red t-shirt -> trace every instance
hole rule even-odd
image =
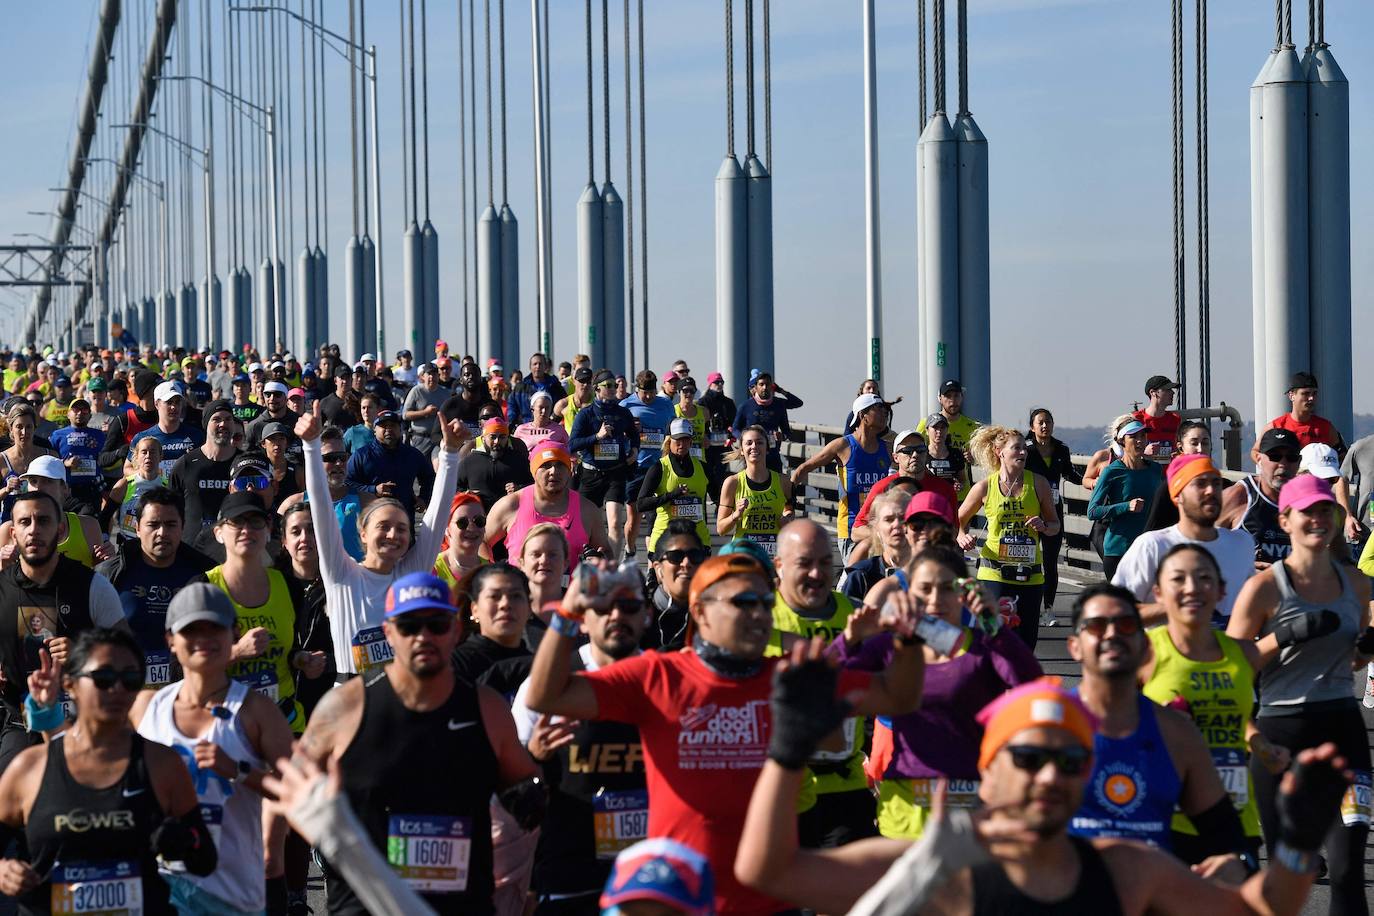
[[[714,873],[717,911],[722,914],[766,914],[789,908],[785,904],[743,886],[734,877],[733,866],[754,784],[766,758],[770,724],[769,697],[775,659],[766,659],[759,674],[739,681],[714,674],[690,649],[675,653],[645,653],[594,671],[579,673],[589,681],[596,695],[599,718],[634,724],[640,730],[649,796],[649,836],[675,839],[707,856]],[[872,677],[861,672],[841,671],[839,693],[866,689]]]
[[[1338,445],[1340,439],[1332,423],[1328,420],[1314,414],[1306,422],[1298,421],[1289,412],[1271,421],[1270,427],[1285,429],[1294,433],[1302,446],[1317,443],[1325,444],[1334,448]]]
[[[1147,433],[1147,442],[1154,443],[1161,443],[1167,445],[1167,450],[1156,449],[1155,457],[1166,457],[1172,454],[1173,448],[1181,421],[1180,415],[1173,411],[1166,411],[1159,416],[1152,416],[1142,409],[1133,413],[1133,417],[1145,425]]]
[[[937,476],[928,470],[920,482],[920,490],[924,492],[933,492],[942,495],[947,499],[957,515],[960,505],[953,486],[946,480]],[[870,509],[874,500],[902,475],[894,473],[878,481],[870,490],[860,510],[856,515],[851,529],[868,525]]]

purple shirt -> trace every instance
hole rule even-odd
[[[954,779],[979,779],[977,762],[984,728],[975,721],[978,712],[1008,689],[1040,677],[1043,672],[1033,654],[1010,628],[1004,627],[990,640],[980,631],[972,631],[972,639],[966,651],[948,662],[926,665],[920,709],[891,719],[894,752],[883,778],[922,778],[943,776]],[[884,633],[864,641],[859,647],[851,649],[840,634],[827,651],[848,669],[880,671],[888,667],[893,654],[891,633]]]

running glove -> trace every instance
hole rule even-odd
[[[1303,852],[1314,852],[1320,848],[1327,832],[1335,821],[1340,803],[1349,785],[1345,776],[1325,760],[1311,763],[1295,763],[1292,769],[1297,785],[1292,792],[1280,791],[1277,800],[1281,841],[1293,849]]]
[[[152,848],[163,860],[171,862],[182,861],[190,873],[199,876],[206,876],[213,872],[217,865],[217,850],[197,806],[179,817],[169,816],[153,832],[150,838]]]
[[[1340,627],[1341,619],[1336,613],[1330,610],[1308,612],[1294,617],[1275,626],[1273,632],[1281,649],[1334,633]]]
[[[1369,656],[1374,655],[1374,627],[1367,627],[1356,641],[1356,650],[1362,656]]]
[[[823,660],[810,660],[775,671],[770,701],[771,713],[771,731],[767,753],[769,758],[788,770],[798,770],[803,767],[825,737],[839,728],[851,710],[850,704],[837,696],[838,671]]]
[[[498,798],[503,807],[511,815],[522,830],[529,832],[539,827],[544,820],[548,803],[548,796],[545,786],[539,778],[532,777],[509,787],[499,793]]]

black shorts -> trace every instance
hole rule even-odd
[[[607,502],[623,503],[627,502],[626,483],[629,471],[626,467],[602,469],[582,463],[579,492],[599,507],[604,507]]]
[[[647,474],[648,466],[636,466],[630,469],[629,479],[627,485],[627,502],[632,504],[636,502],[639,496],[644,481]]]

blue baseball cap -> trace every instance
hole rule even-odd
[[[387,591],[384,615],[386,619],[421,610],[442,610],[451,613],[457,613],[449,585],[442,579],[430,573],[416,572],[397,579]]]
[[[708,916],[714,912],[714,879],[709,863],[703,855],[676,841],[665,838],[651,838],[632,845],[618,855],[599,901],[603,915],[621,913],[620,905],[639,900],[653,900],[690,916]]]
[[[251,381],[250,376],[246,373],[240,372],[232,378],[232,383],[250,383]]]

